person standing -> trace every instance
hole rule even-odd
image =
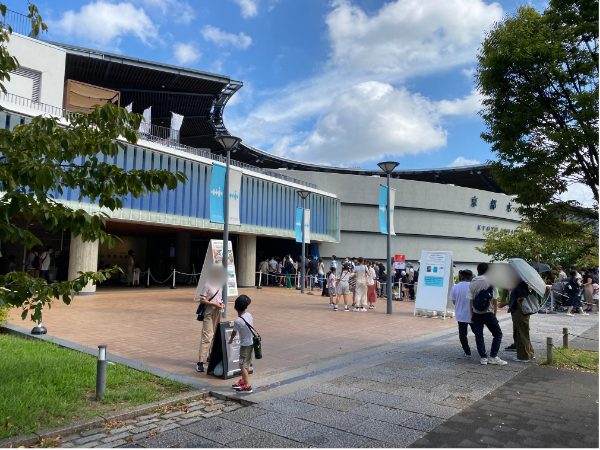
[[[567,296],[568,294],[569,302],[566,315],[569,316],[573,316],[572,310],[579,311],[581,304],[581,285],[580,280],[578,272],[573,268],[570,272],[570,277],[566,285],[565,289]]]
[[[367,312],[367,284],[368,270],[364,263],[363,257],[359,257],[357,262],[358,262],[354,269],[353,279],[355,279],[354,300],[354,311]]]
[[[502,332],[496,316],[499,296],[497,288],[493,287],[485,275],[489,268],[489,264],[485,263],[480,263],[477,267],[478,276],[474,277],[469,287],[468,297],[472,314],[471,322],[473,331],[475,335],[477,348],[480,358],[480,364],[485,365],[489,364],[496,365],[504,365],[508,363],[497,356],[499,351],[502,339]],[[484,326],[488,328],[493,337],[489,358],[486,349],[484,335]]]
[[[463,349],[465,358],[472,358],[471,350],[468,341],[468,331],[469,325],[472,330],[471,317],[471,309],[468,297],[469,289],[473,275],[469,269],[459,271],[459,283],[453,286],[450,295],[450,299],[454,305],[455,309],[455,317],[458,324],[459,340]]]
[[[568,277],[563,268],[561,265],[557,265],[556,268],[556,269],[558,273],[558,281],[560,282],[567,281],[568,279]]]
[[[231,345],[238,334],[240,343],[239,366],[241,370],[242,378],[231,387],[236,391],[243,394],[249,394],[253,392],[250,382],[249,374],[249,370],[253,362],[254,345],[253,344],[253,333],[257,333],[254,329],[253,316],[247,310],[252,300],[247,295],[241,295],[235,300],[234,307],[238,315],[234,322],[232,333],[229,340],[229,345]]]
[[[586,308],[582,313],[586,314],[592,310],[593,298],[593,286],[594,280],[592,276],[592,272],[590,268],[584,272],[582,285],[583,289],[584,304]]]
[[[336,298],[337,297],[336,288],[337,283],[336,276],[336,269],[332,267],[329,272],[327,278],[326,284],[328,293],[330,300],[330,307],[335,311],[339,310],[338,309]]]
[[[259,265],[258,272],[259,270],[259,286],[261,286],[266,283],[268,284],[268,274],[269,264],[267,259],[266,259],[262,261],[261,261]]]
[[[127,286],[133,286],[133,273],[135,266],[135,264],[134,251],[130,249],[128,252],[127,265]]]
[[[32,276],[37,278],[39,274],[40,264],[40,259],[39,255],[40,255],[39,247],[33,247],[28,255],[27,262],[27,269],[28,274]]]
[[[47,246],[43,252],[41,253],[39,258],[40,264],[39,276],[44,279],[48,283],[50,283],[50,279],[49,270],[51,262],[51,256],[53,252],[53,248],[51,246]]]
[[[222,299],[222,287],[225,280],[222,268],[212,266],[209,270],[207,280],[204,285],[196,294],[196,300],[205,306],[204,320],[202,322],[202,327],[198,361],[196,365],[196,371],[200,373],[205,372],[204,363],[209,356],[216,331],[217,325],[220,321],[221,313],[224,306]]]
[[[350,288],[349,283],[351,275],[348,265],[342,265],[342,270],[336,284],[336,306],[333,310],[337,310],[337,306],[341,297],[343,297],[344,305],[344,310],[345,312],[349,311],[348,301],[348,297],[350,293]]]
[[[531,362],[534,358],[534,351],[530,339],[530,331],[529,322],[530,316],[522,313],[522,303],[524,299],[531,294],[531,290],[525,281],[521,281],[516,288],[511,291],[508,310],[511,314],[513,325],[513,338],[517,354],[514,360],[518,362]]]
[[[375,304],[377,300],[377,294],[376,290],[377,276],[374,266],[373,262],[369,261],[367,264],[367,300],[369,305],[369,309],[374,309],[376,308]]]

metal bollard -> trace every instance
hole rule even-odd
[[[173,269],[173,280],[172,284],[171,289],[175,289],[176,287],[176,271],[177,270]]]
[[[257,289],[262,289],[262,272],[259,272],[259,280],[258,284]]]
[[[567,349],[569,348],[568,335],[568,328],[563,328],[563,348]]]
[[[150,286],[150,271],[149,267],[147,271],[147,275],[146,286],[144,287],[149,288]]]
[[[107,345],[103,344],[98,346],[97,374],[96,385],[96,400],[101,401],[104,396],[106,388],[107,357],[107,353],[106,351]]]
[[[553,341],[552,337],[547,337],[547,363],[548,365],[552,365],[553,363]]]

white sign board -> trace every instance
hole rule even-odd
[[[204,287],[208,273],[208,268],[216,266],[221,267],[223,259],[223,241],[211,239],[208,247],[199,281],[198,283],[196,297]],[[234,258],[231,241],[228,242],[228,251],[227,286],[228,286],[227,291],[228,296],[238,296],[238,290],[235,269]]]
[[[422,251],[420,262],[419,276],[415,306],[415,314],[420,310],[442,312],[445,318],[447,310],[447,304],[450,290],[453,285],[453,257],[452,252],[446,251]]]

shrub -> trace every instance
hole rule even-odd
[[[0,306],[0,326],[4,324],[6,321],[7,320],[10,309],[6,307]]]

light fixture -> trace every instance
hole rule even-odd
[[[382,171],[386,174],[391,174],[394,170],[399,164],[398,162],[392,161],[384,161],[386,162],[382,162],[378,163],[378,165]]]
[[[236,147],[241,141],[241,139],[237,137],[229,135],[221,135],[216,137],[216,139],[223,148],[227,151],[229,151]]]
[[[301,190],[297,191],[297,193],[302,199],[306,199],[311,193],[310,191],[304,190]]]

